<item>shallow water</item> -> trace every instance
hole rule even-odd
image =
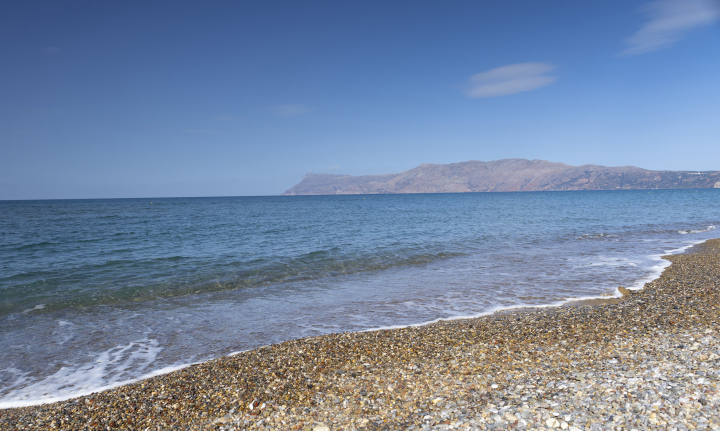
[[[503,307],[560,303],[568,299],[613,293],[619,285],[635,288],[656,277],[667,264],[659,256],[720,235],[720,190],[660,190],[646,191],[508,193],[88,200],[66,201],[0,201],[0,344],[0,407],[34,404],[83,394],[228,353],[295,338],[337,332],[422,323],[438,319],[481,315]]]

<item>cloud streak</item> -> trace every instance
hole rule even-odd
[[[637,55],[666,48],[678,41],[689,31],[712,23],[720,19],[720,8],[710,0],[656,0],[644,5],[642,9],[649,20],[636,33],[626,40],[628,47],[619,54],[627,56]]]
[[[557,77],[549,75],[557,66],[546,63],[518,63],[497,68],[476,74],[469,79],[465,87],[465,92],[468,97],[475,98],[483,98],[505,96],[534,90],[551,84],[556,81]]]

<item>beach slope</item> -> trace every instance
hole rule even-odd
[[[576,430],[623,429],[720,429],[718,306],[720,302],[720,238],[697,245],[684,254],[664,257],[673,262],[656,281],[614,303],[511,311],[481,318],[441,322],[425,326],[357,333],[343,333],[291,341],[219,359],[115,389],[53,404],[0,411],[0,429],[19,430],[42,429],[274,429],[278,430],[427,429],[532,429],[555,428]]]

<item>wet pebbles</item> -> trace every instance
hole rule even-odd
[[[666,257],[673,263],[659,279],[617,301],[594,305],[514,311],[476,319],[442,322],[426,326],[358,333],[345,333],[291,341],[204,363],[130,385],[58,403],[0,411],[0,429],[16,430],[47,429],[80,430],[118,429],[149,430],[181,429],[322,431],[326,430],[545,429],[593,430],[616,429],[720,429],[720,325],[720,240],[710,240],[685,254]]]

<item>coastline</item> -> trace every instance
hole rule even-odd
[[[290,341],[217,359],[103,392],[52,404],[0,410],[0,429],[53,429],[72,429],[137,428],[164,429],[316,429],[469,429],[561,427],[583,429],[606,429],[608,424],[625,427],[668,429],[685,417],[680,412],[693,412],[688,418],[691,427],[720,428],[717,362],[720,291],[720,238],[696,245],[684,253],[665,257],[672,264],[642,290],[597,304],[580,303],[573,306],[507,310],[484,317],[437,322],[421,326],[329,335]]]

